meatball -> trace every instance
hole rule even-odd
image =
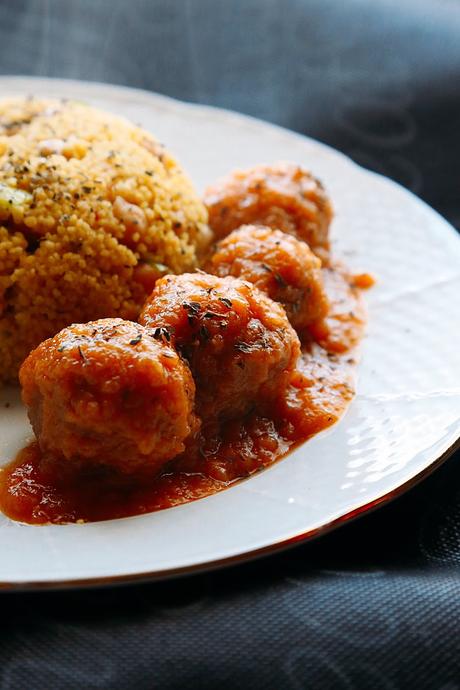
[[[201,272],[161,278],[141,313],[140,322],[152,329],[155,335],[173,343],[188,361],[195,379],[197,412],[205,422],[242,415],[254,406],[269,405],[285,388],[300,352],[299,340],[281,307],[249,283],[231,277],[221,278]]]
[[[184,449],[184,441],[199,427],[194,411],[195,387],[189,368],[171,346],[156,340],[143,326],[118,319],[103,319],[85,324],[75,324],[63,330],[54,337],[43,342],[27,357],[20,370],[23,401],[27,407],[30,420],[44,456],[66,461],[63,468],[91,465],[107,465],[124,473],[155,472]]]
[[[291,235],[264,226],[246,225],[233,232],[217,244],[215,252],[209,259],[205,267],[208,272],[221,277],[232,276],[249,281],[275,301],[282,304],[291,323],[297,330],[301,330],[317,319],[322,317],[327,313],[328,304],[322,281],[321,262],[311,251],[305,242],[301,242]]]
[[[332,209],[330,201],[321,183],[309,172],[297,165],[286,163],[280,163],[270,166],[259,166],[243,171],[237,171],[206,189],[204,199],[209,215],[209,223],[218,240],[243,224],[259,223],[286,232],[306,242],[314,252],[324,256],[329,247],[328,230],[332,217]]]

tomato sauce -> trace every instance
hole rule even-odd
[[[354,394],[353,375],[356,363],[354,349],[363,335],[365,316],[358,288],[368,287],[369,279],[353,281],[341,268],[324,268],[325,284],[331,306],[327,317],[312,326],[303,338],[302,355],[291,383],[285,395],[270,412],[261,417],[255,410],[243,419],[232,420],[219,428],[204,426],[199,435],[184,453],[169,464],[159,476],[141,481],[104,470],[88,472],[63,477],[59,464],[44,462],[36,442],[21,450],[12,463],[0,470],[0,509],[8,516],[17,521],[33,524],[97,521],[147,513],[175,506],[210,495],[227,488],[237,481],[265,468],[284,456],[296,446],[334,423],[340,418]]]

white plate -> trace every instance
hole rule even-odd
[[[0,515],[0,585],[6,588],[86,584],[165,576],[240,560],[316,535],[400,493],[436,466],[456,444],[460,431],[458,296],[460,292],[460,242],[454,230],[436,213],[411,194],[390,181],[362,169],[341,154],[317,142],[270,125],[221,110],[185,104],[137,90],[97,84],[24,78],[0,78],[1,94],[33,94],[76,98],[126,116],[150,130],[177,155],[201,191],[205,185],[233,168],[284,159],[295,161],[312,169],[324,181],[336,208],[333,232],[336,253],[343,256],[354,269],[374,272],[379,282],[368,294],[369,326],[360,367],[357,396],[341,422],[311,440],[273,467],[215,496],[153,514],[92,524],[36,527],[15,523]],[[7,409],[0,408],[0,463],[8,462],[30,434],[23,409],[17,402]],[[3,402],[12,396],[4,392]]]

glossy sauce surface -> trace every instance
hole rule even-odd
[[[348,278],[345,272],[336,267],[325,269],[325,284],[331,307],[326,318],[314,325],[303,339],[302,354],[292,381],[283,399],[266,416],[259,416],[255,410],[243,419],[232,420],[219,428],[203,427],[199,435],[182,455],[178,457],[157,477],[139,481],[109,472],[89,473],[63,477],[58,464],[43,462],[36,442],[19,452],[14,461],[0,471],[0,510],[16,521],[36,524],[102,520],[146,513],[171,507],[215,493],[279,460],[293,448],[338,420],[353,396],[353,373],[356,363],[353,351],[362,336],[365,318],[358,287],[369,287],[373,280],[360,277],[358,281]]]

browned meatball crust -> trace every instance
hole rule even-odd
[[[166,277],[158,281],[140,316],[141,323],[152,329],[156,335],[175,345],[189,362],[195,380],[197,410],[204,421],[242,415],[254,406],[263,404],[268,405],[285,389],[300,352],[299,340],[291,326],[282,307],[274,302],[249,283],[229,277],[221,278],[202,273]]]
[[[215,250],[206,263],[205,268],[208,272],[222,277],[233,276],[249,281],[275,301],[283,306],[292,325],[298,332],[327,313],[328,303],[323,284],[320,259],[314,255],[306,244],[287,234],[264,226],[246,225],[234,231],[216,245]]]
[[[209,223],[218,240],[242,225],[257,223],[281,230],[306,242],[314,252],[322,256],[326,254],[329,247],[328,232],[333,213],[331,203],[321,183],[309,172],[298,165],[287,163],[280,163],[269,166],[260,165],[247,170],[238,170],[212,185],[205,190],[204,200],[209,216]]]
[[[52,456],[76,467],[84,465],[106,465],[125,473],[140,472],[154,473],[184,449],[184,441],[199,427],[194,411],[194,383],[188,367],[172,347],[157,340],[142,326],[119,319],[103,319],[85,324],[75,324],[63,330],[54,337],[43,342],[27,357],[20,370],[22,396],[41,449],[45,456]]]

